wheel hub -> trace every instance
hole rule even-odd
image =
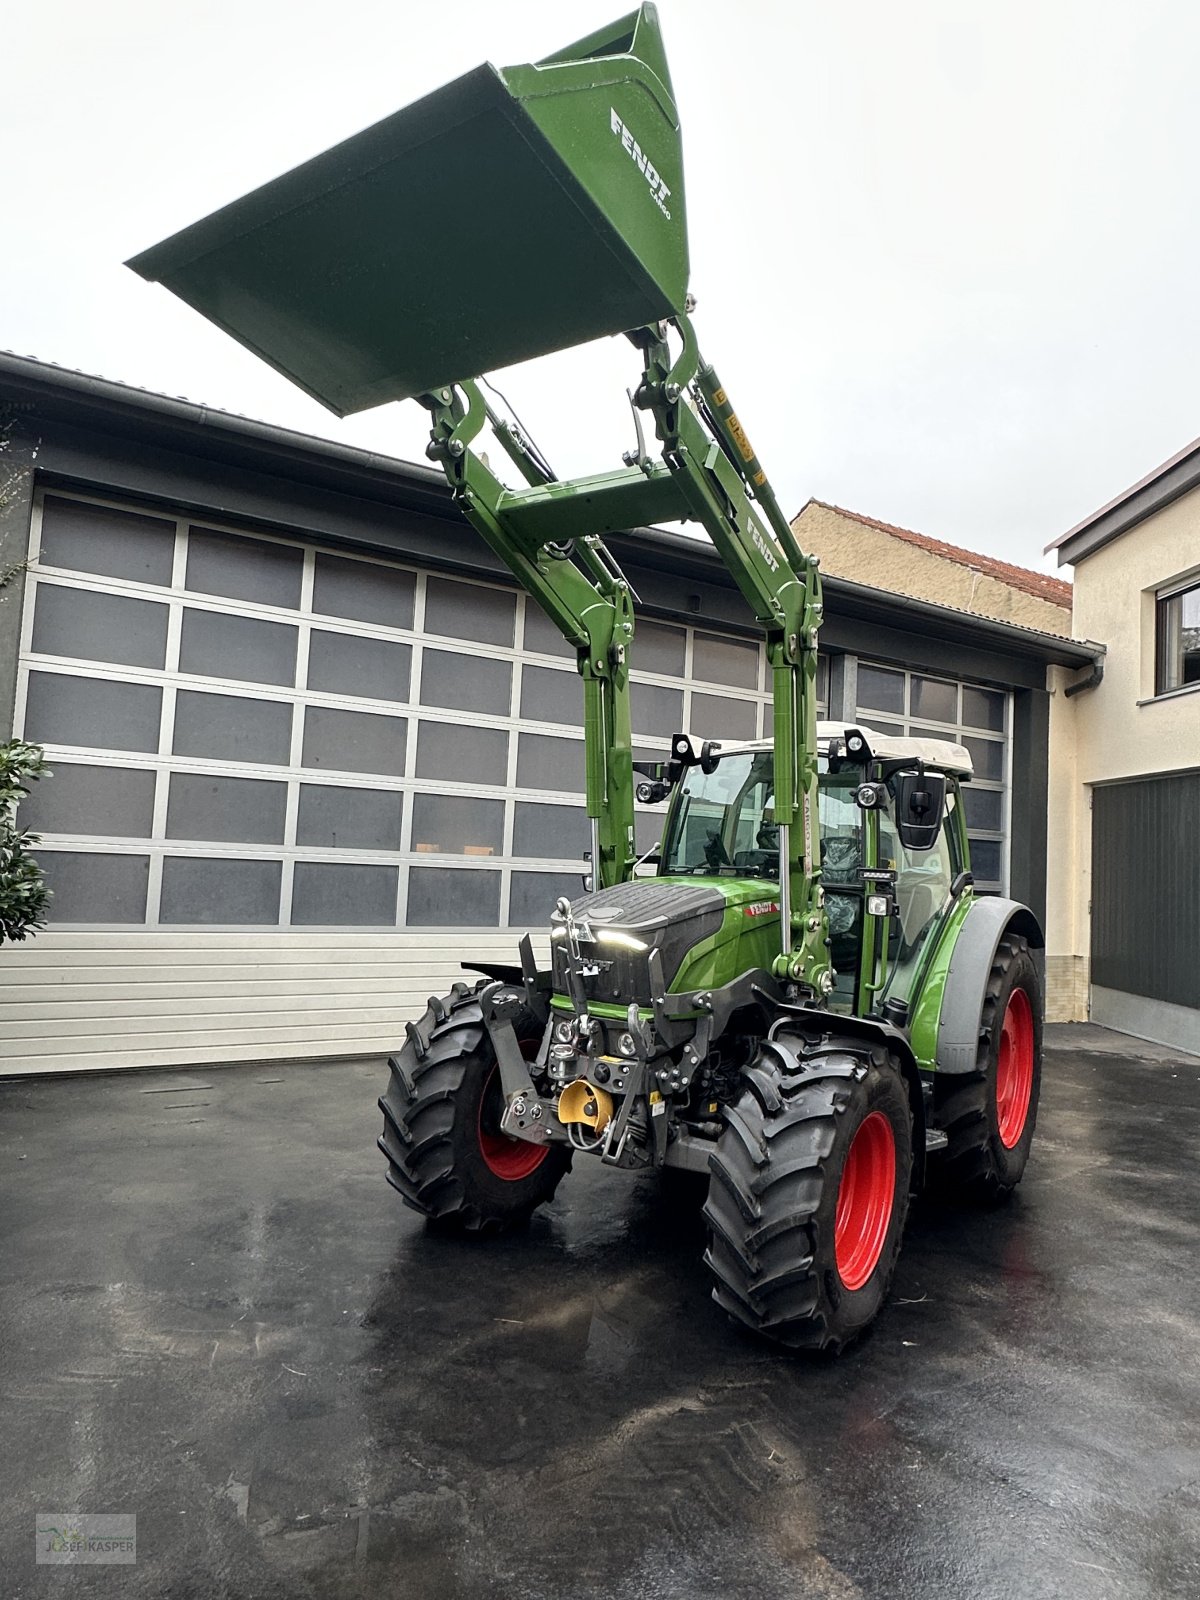
[[[1034,1033],[1031,1007],[1025,991],[1017,987],[1011,994],[1005,1012],[999,1044],[996,1078],[997,1122],[1000,1141],[1010,1150],[1019,1143],[1025,1128],[1032,1094],[1034,1070]]]
[[[878,1264],[884,1247],[893,1210],[896,1173],[895,1135],[888,1119],[880,1110],[870,1112],[856,1131],[850,1145],[839,1186],[835,1223],[835,1256],[838,1273],[846,1289],[853,1291],[863,1288]]]
[[[501,1131],[501,1121],[504,1111],[504,1097],[498,1065],[494,1065],[485,1082],[480,1101],[478,1123],[479,1147],[485,1163],[493,1174],[504,1181],[517,1182],[531,1175],[541,1164],[548,1153],[548,1146],[514,1138]]]

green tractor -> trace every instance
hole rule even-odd
[[[816,669],[822,595],[817,560],[800,548],[716,371],[701,358],[692,321],[680,130],[654,6],[534,64],[473,72],[135,258],[135,270],[166,285],[340,415],[412,396],[430,413],[430,446],[465,516],[574,646],[582,679],[591,882],[552,911],[547,966],[526,934],[511,967],[463,962],[474,973],[410,1024],[381,1101],[387,1176],[408,1204],[435,1222],[481,1235],[511,1228],[552,1196],[576,1154],[631,1173],[673,1167],[707,1176],[708,1263],[716,1301],[738,1322],[790,1348],[839,1350],[871,1322],[889,1290],[911,1196],[928,1183],[961,1195],[1000,1198],[1021,1180],[1033,1135],[1041,1073],[1040,927],[1027,907],[973,892],[961,788],[972,777],[969,753],[955,744],[816,722]],[[603,536],[646,523],[691,521],[707,533],[762,627],[773,684],[773,738],[741,745],[675,733],[658,761],[634,761],[629,703],[635,598]],[[636,442],[617,469],[560,482],[518,424],[497,413],[477,377],[488,369],[615,333],[629,338],[642,367],[631,397]],[[666,806],[660,845],[639,860],[634,843],[634,803]],[[506,488],[475,444],[486,426],[522,481]]]

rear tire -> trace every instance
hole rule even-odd
[[[1042,997],[1040,979],[1026,940],[1011,932],[1002,939],[994,957],[985,995],[976,1068],[972,1073],[935,1078],[935,1122],[947,1135],[948,1143],[932,1176],[934,1188],[948,1196],[992,1203],[1006,1198],[1021,1180],[1028,1160],[1036,1123],[1042,1068]]]
[[[550,1199],[570,1163],[570,1151],[557,1144],[537,1145],[508,1137],[498,1129],[504,1103],[496,1055],[484,1025],[478,994],[486,982],[473,989],[458,983],[445,1001],[433,1001],[397,1056],[390,1058],[390,1086],[379,1102],[385,1128],[377,1144],[388,1160],[386,1176],[408,1205],[445,1228],[476,1234],[496,1234],[525,1222],[535,1207]],[[514,1027],[525,1055],[536,1053],[543,1027],[527,1008],[518,1015]]]
[[[782,1033],[764,1044],[746,1075],[744,1092],[725,1112],[726,1125],[710,1158],[711,1178],[705,1212],[710,1237],[705,1259],[715,1278],[713,1298],[739,1323],[789,1348],[837,1352],[859,1336],[878,1313],[890,1287],[907,1215],[913,1156],[911,1111],[905,1081],[885,1052],[865,1050],[860,1043],[827,1038],[815,1051],[798,1035]]]

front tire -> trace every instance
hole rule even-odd
[[[945,1194],[974,1201],[995,1202],[1008,1197],[1022,1178],[1029,1156],[1036,1123],[1042,1068],[1042,996],[1040,980],[1026,939],[1009,933],[1000,942],[990,971],[981,1018],[981,1036],[975,1071],[935,1080],[935,1123],[946,1132],[948,1142],[940,1160],[934,1186]]]
[[[906,1084],[886,1052],[865,1050],[860,1043],[827,1039],[814,1051],[800,1036],[781,1033],[763,1045],[737,1102],[726,1110],[726,1124],[710,1161],[711,1175],[705,1215],[710,1231],[705,1259],[715,1278],[713,1297],[737,1322],[791,1349],[839,1351],[860,1335],[878,1313],[890,1287],[907,1215],[912,1167],[912,1121]]]
[[[466,1233],[495,1234],[520,1225],[537,1206],[550,1199],[570,1163],[570,1152],[558,1144],[534,1144],[510,1137],[499,1130],[504,1104],[496,1056],[484,1023],[478,996],[485,983],[473,990],[459,983],[445,1001],[433,1001],[397,1056],[391,1057],[389,1087],[379,1103],[385,1126],[377,1145],[389,1161],[386,1176],[407,1204],[441,1226]],[[543,1027],[532,1012],[524,1009],[513,1024],[525,1057],[536,1054]]]

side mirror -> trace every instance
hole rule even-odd
[[[947,781],[945,774],[928,772],[920,767],[912,771],[899,771],[892,778],[897,831],[901,842],[908,850],[925,851],[932,849],[937,843],[946,807]]]

